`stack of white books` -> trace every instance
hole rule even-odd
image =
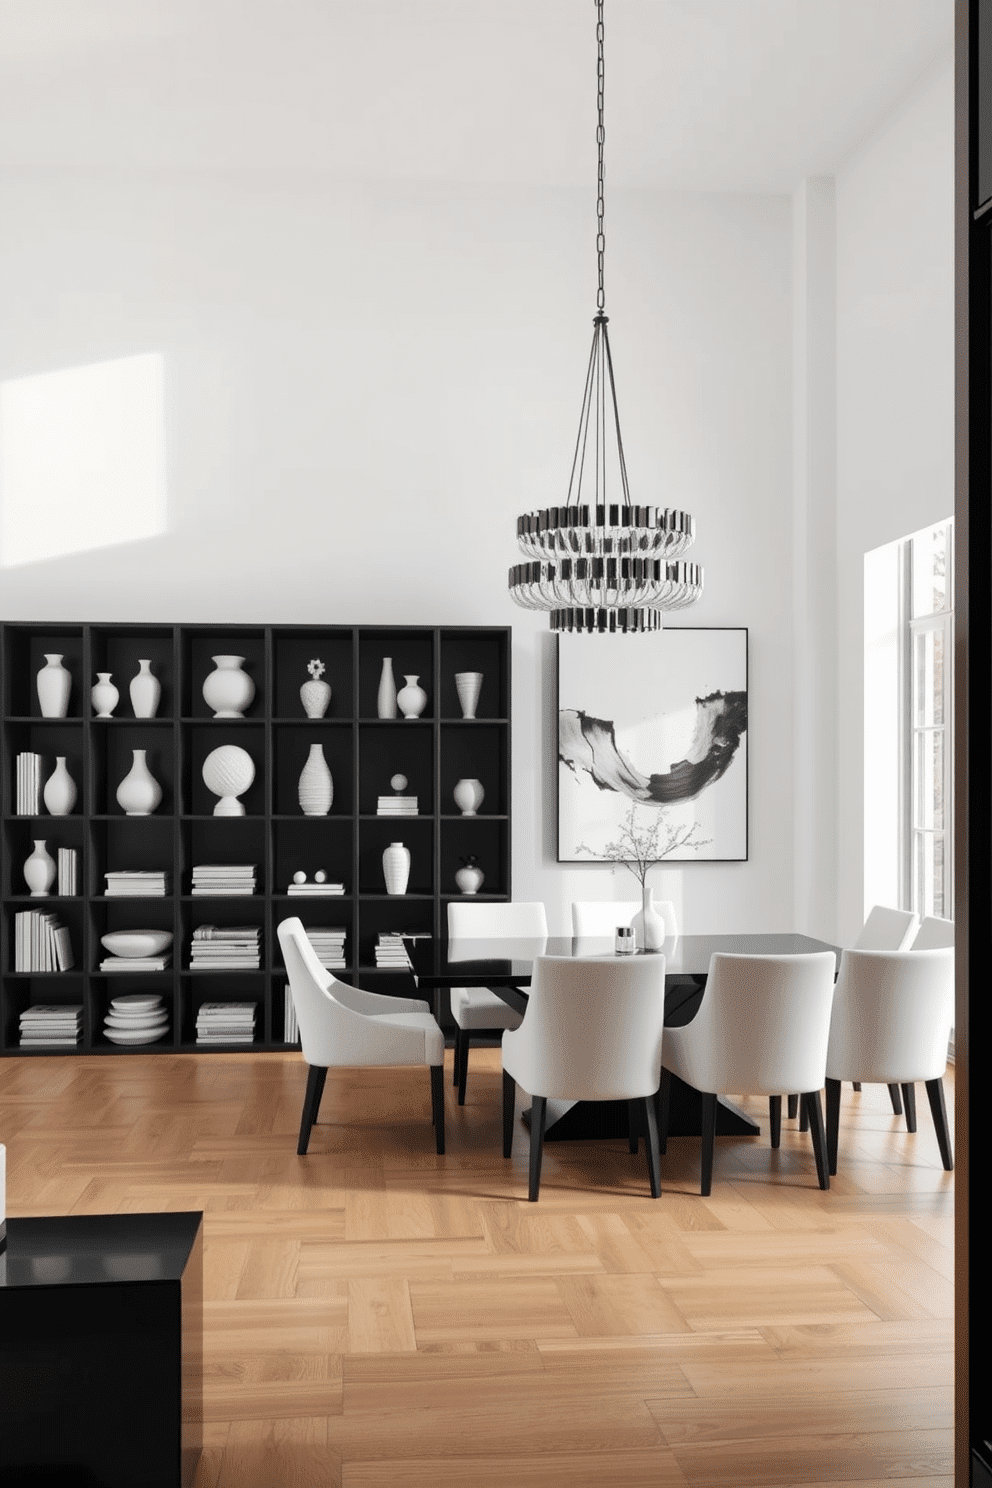
[[[223,970],[256,970],[260,968],[261,950],[261,932],[258,926],[220,927],[205,925],[194,930],[192,939],[190,969],[214,971]]]
[[[290,987],[287,983],[285,990],[284,1005],[284,1042],[293,1045],[298,1045],[300,1041],[298,1023]]]
[[[78,894],[78,851],[74,848],[63,848],[59,847],[57,855],[57,893],[61,896],[74,896]]]
[[[17,755],[16,764],[16,815],[34,816],[40,814],[42,755],[30,752],[22,752]]]
[[[99,969],[101,973],[143,973],[164,971],[169,967],[171,960],[171,950],[159,956],[151,957],[126,957],[110,955],[101,960]]]
[[[292,882],[288,885],[287,892],[289,896],[322,897],[330,897],[343,896],[346,891],[343,882],[304,882]]]
[[[411,968],[411,964],[402,940],[401,934],[380,932],[375,948],[376,967],[384,969],[397,969],[406,970]]]
[[[249,896],[256,892],[256,865],[227,865],[204,864],[194,866],[192,872],[192,892],[193,896],[212,897]]]
[[[75,1045],[80,1042],[82,1034],[82,1005],[36,1005],[28,1007],[19,1018],[20,1045],[24,1047],[37,1047],[57,1045]]]
[[[254,1041],[254,1026],[257,1007],[256,1002],[207,1002],[201,1004],[197,1019],[197,1044],[225,1043],[248,1044]]]
[[[377,806],[377,814],[381,816],[418,816],[418,796],[413,796],[393,794],[394,795],[379,795]]]
[[[122,870],[105,872],[106,886],[106,896],[111,897],[165,897],[169,890],[169,873],[165,870],[143,871]]]
[[[15,972],[61,972],[70,970],[74,963],[68,929],[59,923],[55,915],[38,911],[24,911],[15,914]]]
[[[347,929],[334,927],[304,927],[306,934],[322,965],[329,970],[346,969],[344,950]]]

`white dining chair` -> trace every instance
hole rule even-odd
[[[548,932],[545,906],[540,902],[509,902],[499,903],[478,903],[450,902],[448,906],[448,940],[513,938],[546,941]],[[451,1012],[457,1027],[455,1049],[453,1082],[458,1088],[458,1104],[464,1106],[470,1042],[474,1033],[513,1030],[521,1024],[521,1015],[490,989],[477,987],[453,987],[450,992]]]
[[[701,1194],[711,1193],[717,1102],[717,1096],[741,1092],[769,1096],[772,1147],[780,1145],[781,1091],[798,1091],[811,1131],[820,1188],[830,1187],[820,1093],[824,1082],[836,959],[832,951],[801,954],[772,956],[713,954],[699,1010],[688,1025],[666,1028],[660,1101],[662,1117],[661,1151],[666,1149],[670,1076],[675,1075],[702,1093]]]
[[[538,1200],[548,1099],[587,1101],[628,1100],[632,1132],[642,1115],[647,1134],[647,1157],[652,1198],[660,1195],[659,1139],[654,1099],[659,1084],[664,1030],[665,956],[659,954],[640,958],[537,957],[534,964],[526,1012],[519,1028],[503,1034],[503,1156],[511,1157],[517,1083],[531,1096],[529,1200]]]
[[[841,1084],[843,1080],[901,1085],[909,1130],[916,1131],[915,1082],[925,1081],[943,1166],[949,1172],[953,1167],[942,1080],[947,1064],[949,1038],[954,1014],[954,951],[952,947],[919,949],[897,952],[853,950],[844,953],[835,993],[826,1066],[827,1139],[831,1174],[837,1170]]]
[[[953,920],[927,915],[922,921],[910,948],[914,951],[953,947],[955,943]]]
[[[437,1154],[445,1153],[443,1082],[444,1037],[426,1002],[371,993],[340,982],[322,966],[298,916],[280,922],[277,931],[296,1012],[303,1055],[309,1067],[297,1152],[305,1156],[330,1067],[428,1065],[431,1073],[432,1108]]]

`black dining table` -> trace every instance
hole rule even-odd
[[[405,939],[418,989],[432,993],[437,1016],[443,992],[453,987],[488,987],[518,1012],[525,1013],[534,960],[539,955],[628,959],[615,953],[613,937],[461,938],[443,936]],[[839,966],[840,950],[836,946],[802,934],[788,933],[751,934],[683,935],[668,939],[661,954],[665,961],[665,1024],[674,1027],[689,1023],[700,1006],[713,953],[776,955],[834,951]],[[545,1141],[595,1139],[628,1135],[628,1105],[626,1101],[574,1102],[548,1100]],[[669,1128],[670,1135],[699,1135],[701,1128],[700,1093],[672,1077]],[[717,1133],[721,1135],[756,1135],[758,1124],[723,1097],[718,1102]]]

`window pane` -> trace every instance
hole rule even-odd
[[[942,829],[944,825],[944,731],[925,730],[917,732],[915,744],[914,773],[914,827],[925,830]]]
[[[948,533],[947,526],[941,526],[913,538],[911,543],[912,555],[912,617],[917,618],[944,610],[948,605],[947,582]]]
[[[944,872],[944,838],[942,833],[916,833],[916,843],[914,855],[914,910],[921,918],[930,914],[946,918]]]
[[[944,690],[945,680],[944,633],[940,629],[916,631],[913,638],[913,659],[914,723],[918,728],[944,724]]]

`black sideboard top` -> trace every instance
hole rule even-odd
[[[21,1288],[166,1281],[180,1281],[202,1222],[202,1211],[8,1218],[5,1267],[0,1267],[0,1286]]]

